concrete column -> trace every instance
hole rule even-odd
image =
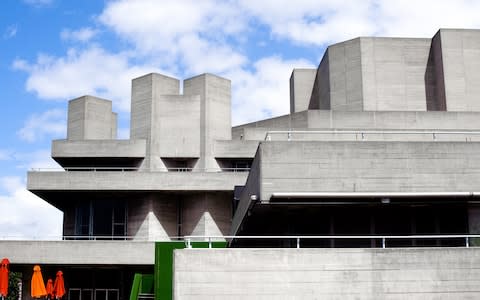
[[[154,132],[154,128],[159,120],[155,110],[156,103],[165,95],[179,95],[179,80],[159,74],[153,73],[132,80],[131,122],[130,139],[146,139],[147,143],[146,156],[141,166],[144,169],[159,170],[166,168],[160,158],[160,136]]]
[[[196,95],[200,95],[200,158],[196,167],[200,169],[220,169],[213,155],[214,140],[231,140],[231,85],[230,80],[226,79],[210,74],[203,74],[184,81],[184,96]]]

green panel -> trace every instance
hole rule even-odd
[[[154,286],[153,288],[154,280],[154,275],[152,274],[143,274],[142,277],[141,285],[141,289],[140,293],[147,294],[153,294],[154,292]]]
[[[155,299],[158,300],[169,300],[173,299],[173,251],[176,249],[183,249],[186,247],[184,242],[174,242],[156,242],[155,247],[155,264],[154,277]],[[209,248],[209,242],[192,242],[191,244],[192,248]],[[211,248],[227,248],[227,242],[211,242]]]
[[[129,300],[137,300],[139,294],[153,294],[153,290],[154,276],[153,274],[143,274],[135,273],[132,285],[132,287]]]
[[[141,284],[142,279],[142,275],[138,273],[136,273],[135,272],[130,295],[130,300],[137,300],[138,295]]]

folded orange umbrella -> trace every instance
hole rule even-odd
[[[34,271],[31,282],[31,296],[34,298],[38,298],[46,296],[47,294],[44,283],[42,273],[41,275],[41,270],[40,266],[36,265],[35,265],[33,269]]]
[[[49,299],[53,299],[53,281],[52,279],[48,279],[47,282],[46,290],[47,294],[47,298]]]
[[[1,260],[0,271],[0,297],[6,297],[8,293],[8,284],[9,262],[10,264],[9,259],[5,258]]]
[[[65,295],[66,291],[65,290],[64,283],[63,272],[62,271],[59,271],[56,273],[56,277],[53,290],[56,299],[60,299],[61,298]]]

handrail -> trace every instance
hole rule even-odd
[[[157,169],[153,170],[149,169],[144,169],[137,167],[66,167],[62,168],[58,167],[56,168],[31,168],[30,171],[33,172],[63,172],[86,171],[90,171],[94,172],[99,171],[105,172],[106,171],[118,171],[123,172],[127,171],[150,172],[161,172],[165,173],[172,172],[188,172],[199,173],[204,172],[208,173],[237,172],[246,172],[250,171],[250,168],[241,167],[237,168],[175,168]]]
[[[296,242],[296,248],[301,248],[301,239],[323,239],[327,240],[338,239],[374,239],[382,241],[382,248],[387,248],[387,240],[404,239],[464,239],[466,248],[470,247],[470,238],[480,238],[480,234],[461,234],[445,235],[439,234],[441,235],[310,235],[306,236],[300,235],[270,236],[220,236],[222,235],[214,236],[200,236],[198,235],[184,236],[185,243],[187,248],[191,248],[191,244],[192,240],[199,240],[208,241],[209,245],[209,248],[212,248],[212,242],[220,240],[229,240],[231,241],[237,239],[270,239],[290,240],[294,239]]]
[[[399,135],[406,134],[427,135],[431,135],[433,140],[437,140],[437,135],[480,135],[480,131],[473,130],[471,131],[454,131],[442,130],[438,131],[432,130],[344,130],[334,129],[330,130],[289,130],[267,131],[264,140],[270,142],[272,135],[282,135],[286,134],[287,141],[292,141],[292,135],[297,134],[354,134],[357,139],[359,135],[361,140],[365,139],[366,135],[371,134],[394,134]],[[467,138],[466,141],[470,141]]]
[[[183,240],[187,248],[191,248],[194,241],[207,241],[211,249],[212,243],[219,240],[223,241],[227,240],[232,241],[237,239],[274,240],[295,240],[297,248],[301,248],[301,240],[321,239],[325,240],[340,239],[352,239],[381,240],[382,244],[382,248],[387,248],[387,242],[390,240],[409,239],[413,240],[430,239],[465,239],[464,247],[470,247],[470,239],[476,238],[480,238],[480,234],[439,234],[437,235],[259,235],[247,235],[243,236],[229,235],[200,235],[172,236],[166,237],[166,240],[174,241]],[[69,235],[65,236],[41,236],[28,238],[23,236],[0,236],[0,240],[9,241],[60,241],[58,242],[67,241],[71,242],[80,241],[111,241],[146,242],[154,242],[160,240],[149,240],[148,237],[126,236],[82,236]]]

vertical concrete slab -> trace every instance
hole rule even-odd
[[[231,85],[230,80],[226,79],[210,74],[203,74],[184,81],[184,96],[200,95],[200,158],[196,167],[200,169],[220,169],[213,155],[213,146],[215,140],[231,140]]]
[[[321,61],[317,71],[311,96],[308,109],[311,110],[330,110],[331,106],[330,91],[330,77],[329,54],[328,48]]]
[[[293,69],[290,79],[290,113],[292,114],[296,112],[304,111],[308,109],[309,104],[316,75],[316,69]]]
[[[480,30],[452,29],[441,29],[438,34],[440,35],[441,51],[444,74],[446,101],[446,106],[448,111],[480,111],[480,85],[478,84],[480,81]]]
[[[363,109],[362,98],[362,77],[360,43],[360,39],[359,38],[336,44],[329,47],[328,51],[330,75],[329,77],[330,83],[330,94],[331,110],[360,111]]]
[[[427,110],[432,111],[446,111],[446,99],[445,90],[444,73],[442,57],[441,36],[438,31],[432,39],[428,62],[427,65],[427,70],[425,76],[426,87],[427,105]]]
[[[131,122],[130,134],[130,138],[135,139],[147,139],[147,154],[141,166],[142,169],[161,170],[166,168],[161,160],[160,155],[160,148],[161,138],[154,132],[153,128],[159,121],[158,116],[155,112],[156,103],[160,101],[164,95],[179,95],[179,80],[159,74],[153,73],[132,80]]]

